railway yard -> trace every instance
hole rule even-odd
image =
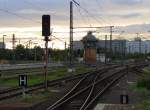
[[[136,82],[138,78],[143,76],[145,74],[142,69],[148,65],[144,64],[131,64],[125,65],[112,64],[108,65],[100,65],[96,67],[83,66],[82,69],[78,66],[79,72],[78,70],[73,74],[63,74],[48,80],[48,88],[45,90],[44,82],[38,82],[30,83],[23,93],[23,88],[17,86],[14,82],[8,80],[14,80],[18,81],[17,76],[21,71],[18,70],[18,74],[10,75],[10,70],[4,71],[5,74],[7,73],[8,75],[2,75],[1,80],[7,81],[11,83],[4,83],[4,88],[2,83],[0,89],[0,110],[120,110],[125,109],[129,110],[134,107],[132,106],[145,98],[141,93],[131,89],[131,85]],[[41,68],[37,69],[28,69],[23,72],[31,73],[27,75],[32,76],[38,76],[42,77],[42,73],[38,72]],[[121,104],[120,99],[120,95],[128,93],[129,100],[128,104]],[[58,71],[61,73],[65,72],[63,67],[58,67],[63,68]],[[49,74],[55,71],[54,67],[52,72],[51,67],[49,70]]]
[[[150,0],[0,0],[0,83],[0,110],[150,110],[150,16]]]

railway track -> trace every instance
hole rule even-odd
[[[53,105],[45,107],[48,108],[45,110],[90,110],[94,107],[95,103],[100,96],[104,93],[115,83],[122,77],[127,74],[126,73],[127,68],[125,65],[124,67],[117,65],[109,66],[104,66],[94,71],[80,74],[75,75],[66,77],[63,78],[50,81],[48,81],[48,85],[49,87],[58,85],[62,83],[63,82],[68,82],[75,81],[76,79],[76,83],[70,91],[56,102]],[[0,101],[11,98],[15,97],[22,94],[22,89],[18,87],[14,88],[6,89],[2,91],[0,91]],[[38,90],[44,88],[44,84],[42,83],[31,86],[30,86],[26,89],[26,93],[30,93],[30,92]],[[135,65],[131,65],[130,68],[131,69],[140,67],[140,65],[136,66]]]
[[[115,68],[110,68],[114,70],[112,71],[105,71],[109,69],[106,69],[102,71],[98,71],[92,79],[91,77],[89,82],[89,77],[87,78],[86,76],[77,83],[67,94],[55,103],[47,108],[46,110],[88,110],[100,95],[101,95],[107,90],[119,79],[128,72],[125,72],[126,68],[127,67],[120,67],[115,70],[113,69]],[[103,73],[107,73],[107,75],[105,74]],[[122,72],[121,74],[119,73]],[[86,79],[86,84],[85,82]],[[83,86],[84,85],[86,86]]]
[[[14,87],[14,88],[5,89],[0,91],[0,101],[6,99],[16,96],[22,94],[22,88],[18,87]],[[72,76],[70,76],[54,80],[48,81],[48,86],[51,86],[60,85],[60,83],[65,82],[63,81],[67,82],[82,78],[83,76],[90,73],[91,72],[87,72],[87,73],[80,74]],[[34,91],[44,88],[44,83],[38,83],[40,84],[31,85],[33,86],[28,86],[26,89],[26,93],[33,91]]]
[[[75,75],[62,78],[54,80],[48,81],[48,85],[49,87],[52,86],[58,85],[65,81],[66,82],[73,81],[77,79],[81,79],[87,76],[93,75],[93,74],[98,72],[99,71],[105,70],[105,72],[108,68],[109,69],[116,67],[119,67],[117,66],[113,66],[105,67],[105,66],[97,70],[90,72],[88,72],[80,74]],[[16,88],[12,88],[3,90],[0,91],[0,101],[10,98],[17,96],[21,94],[22,94],[22,88],[18,87],[14,87]],[[42,83],[34,85],[28,87],[27,89],[26,87],[26,93],[27,93],[38,90],[44,88],[44,84]]]
[[[103,73],[109,73],[105,70],[106,71],[99,71],[92,80],[93,81],[89,81],[90,84],[86,85],[83,88],[84,82],[83,82],[86,78],[80,80],[77,84],[78,85],[75,85],[73,89],[70,91],[63,97],[55,103],[46,109],[49,110],[84,110],[84,109],[92,98],[93,98],[96,93],[95,92],[100,89],[100,90],[104,90],[102,89],[104,87],[105,87],[109,80],[122,70],[123,70],[122,67],[119,71],[118,68],[114,73],[107,75]],[[98,88],[100,87],[98,86],[102,87],[102,88]],[[88,77],[87,81],[89,79]],[[112,72],[111,70],[110,72]]]

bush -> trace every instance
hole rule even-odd
[[[138,81],[137,86],[139,88],[145,88],[149,90],[150,90],[150,78],[149,77],[145,77],[147,78],[144,78]]]

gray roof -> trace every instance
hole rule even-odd
[[[82,41],[85,42],[97,42],[98,41],[96,37],[93,35],[92,36],[92,32],[88,32],[88,34],[84,37],[83,37]]]

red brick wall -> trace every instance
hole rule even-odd
[[[88,48],[84,50],[84,60],[86,63],[95,64],[96,62],[96,49],[92,48]]]

